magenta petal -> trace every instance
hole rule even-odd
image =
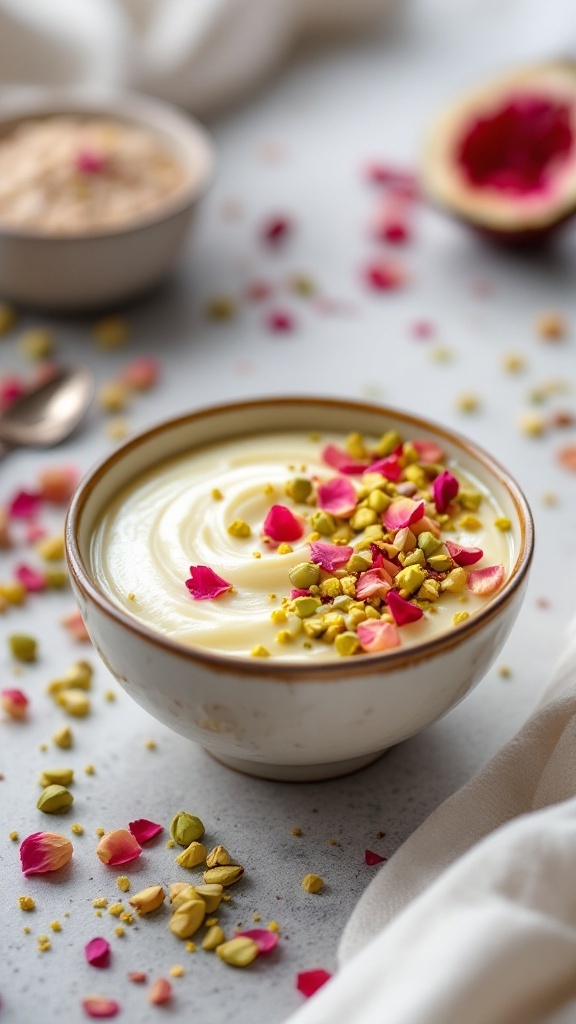
[[[163,826],[146,819],[139,819],[130,822],[128,826],[129,830],[140,845],[149,841],[163,831]]]
[[[453,499],[457,496],[459,488],[458,480],[448,471],[446,470],[436,477],[432,483],[432,490],[434,502],[439,513],[444,513]]]
[[[269,511],[263,525],[263,535],[269,538],[276,543],[296,541],[304,534],[304,527],[301,519],[295,516],[287,507],[280,505],[274,505]]]
[[[418,453],[420,460],[429,463],[438,463],[442,461],[444,457],[444,450],[435,442],[427,440],[413,440],[411,443]]]
[[[378,864],[382,863],[387,860],[387,858],[372,851],[367,849],[365,852],[365,864],[368,866],[374,866]]]
[[[317,493],[317,507],[338,518],[346,518],[352,515],[356,507],[357,495],[354,486],[345,478],[335,477],[325,483],[318,486]]]
[[[254,941],[258,947],[259,953],[264,954],[270,953],[274,949],[278,943],[279,939],[278,933],[265,929],[250,929],[245,931],[235,932],[235,937],[247,937]]]
[[[387,604],[397,625],[402,626],[415,622],[422,618],[424,614],[421,608],[409,601],[404,599],[398,594],[391,590],[386,597]]]
[[[297,976],[296,988],[300,992],[307,998],[311,997],[319,989],[332,977],[331,973],[323,969],[315,969],[303,972],[300,972]]]
[[[44,590],[46,586],[46,582],[44,574],[21,563],[14,571],[14,576],[25,588],[29,592],[40,592]]]
[[[424,516],[425,506],[424,500],[417,502],[407,496],[393,501],[383,514],[382,521],[387,530],[396,531],[408,526],[416,522]]]
[[[106,157],[104,154],[91,150],[81,150],[76,154],[75,165],[76,169],[79,173],[86,174],[99,174],[104,170],[107,162]]]
[[[24,519],[33,517],[39,510],[42,501],[41,494],[34,492],[29,492],[22,490],[13,497],[9,505],[9,514],[10,518],[15,518]]]
[[[505,575],[505,567],[501,564],[479,569],[468,574],[468,587],[471,592],[480,596],[486,596],[491,594],[498,590],[504,581]]]
[[[368,620],[359,624],[357,628],[357,636],[364,650],[370,653],[381,652],[401,645],[401,641],[396,626],[390,623],[379,620]]]
[[[290,593],[290,599],[294,600],[299,597],[310,596],[310,591],[307,589],[297,588],[293,588]]]
[[[445,545],[450,555],[456,564],[461,567],[474,564],[483,557],[483,550],[477,547],[469,548],[463,547],[457,544],[447,540]]]
[[[100,1019],[115,1017],[119,1012],[121,1008],[118,1002],[107,997],[96,995],[86,997],[82,1001],[82,1005],[85,1012],[89,1017]]]
[[[310,542],[311,557],[311,561],[317,564],[323,569],[328,572],[333,572],[346,564],[353,554],[353,549],[351,546],[339,545],[335,545],[318,541]]]
[[[110,944],[105,938],[97,937],[88,942],[84,949],[85,957],[88,963],[92,966],[103,969],[109,966],[110,958]]]
[[[210,568],[206,566],[190,566],[191,579],[186,580],[186,585],[195,600],[204,600],[216,598],[232,589],[232,585],[220,577]]]
[[[398,455],[394,454],[379,460],[368,466],[368,472],[373,473],[378,473],[385,477],[392,482],[396,482],[400,480],[402,471]]]
[[[357,580],[356,589],[356,596],[358,600],[363,600],[374,596],[385,597],[391,587],[391,579],[383,569],[379,568],[375,568],[362,573]]]
[[[72,842],[58,833],[38,832],[25,837],[20,846],[20,855],[22,871],[26,876],[54,871],[66,865],[71,859],[73,852]]]
[[[334,445],[327,445],[322,452],[322,458],[324,462],[342,473],[350,475],[362,474],[368,469],[368,463],[361,463],[354,460],[342,449]]]

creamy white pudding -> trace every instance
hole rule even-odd
[[[378,637],[363,644],[333,640],[340,633],[360,636],[362,624],[381,621],[396,631],[397,615],[422,614],[418,621],[398,625],[399,644],[421,643],[453,628],[484,606],[509,575],[514,546],[502,510],[483,485],[449,461],[441,465],[431,463],[432,449],[419,455],[409,441],[402,447],[368,440],[296,432],[240,437],[170,458],[128,483],[108,506],[97,524],[91,547],[91,565],[97,583],[117,605],[151,629],[184,644],[230,655],[259,655],[290,660],[324,659],[396,646],[379,626],[369,628]],[[294,567],[314,563],[312,543],[350,548],[366,562],[346,563],[331,571],[319,567],[317,581],[294,596]],[[287,542],[265,540],[261,534],[272,505],[286,508],[301,526],[302,535]],[[233,588],[211,599],[198,599],[186,585],[191,567],[207,567]],[[320,501],[323,485],[336,482],[347,494],[352,486],[357,507],[333,518],[334,530],[324,533],[331,513],[317,507],[335,498],[329,494]],[[463,567],[446,554],[445,541],[466,549],[482,549],[482,556],[457,555],[478,560]],[[433,502],[434,480],[444,473],[448,480],[447,512],[439,513]],[[475,593],[465,580],[486,567],[502,567],[494,584],[475,576]],[[309,481],[311,491],[306,501],[294,501],[294,479]],[[391,528],[382,523],[391,511],[413,520],[407,527]],[[326,446],[337,446],[345,473],[326,461]],[[357,599],[353,588],[382,583],[363,600]],[[324,615],[333,615],[329,637],[317,624]],[[347,445],[349,462],[371,467],[364,475],[341,458]],[[386,597],[389,590],[397,596],[393,616]],[[387,472],[401,476],[394,482],[373,467],[376,463]],[[436,548],[423,540],[441,529]],[[394,540],[400,537],[407,545],[395,552]],[[366,528],[356,529],[364,519],[374,519]],[[408,588],[400,586],[396,578],[401,572]],[[317,604],[311,613],[301,599]],[[458,497],[451,496],[450,487],[458,486]],[[451,576],[454,588],[444,582]]]

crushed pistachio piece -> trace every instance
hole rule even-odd
[[[36,905],[34,899],[30,896],[21,896],[18,900],[19,905],[20,909],[26,912],[30,912],[34,910]]]
[[[73,823],[70,828],[71,832],[76,835],[80,836],[84,834],[84,827],[79,823]]]
[[[8,645],[12,656],[15,660],[26,663],[34,662],[37,657],[37,641],[32,636],[24,634],[13,634],[8,637]]]
[[[226,963],[232,966],[239,967],[246,967],[256,959],[259,953],[257,944],[251,939],[247,937],[238,937],[221,943],[216,949],[217,955]]]
[[[38,542],[36,549],[39,557],[46,561],[61,561],[64,557],[64,539],[62,535],[57,535],[45,538]]]
[[[71,806],[74,800],[72,793],[63,786],[59,785],[49,785],[44,789],[37,802],[37,808],[45,813],[52,814],[62,813],[68,810]]]
[[[458,396],[456,402],[456,407],[458,411],[465,413],[472,413],[477,412],[480,407],[480,399],[476,394],[468,392],[467,393],[463,393]]]
[[[292,546],[289,543],[283,542],[278,545],[277,553],[281,555],[289,554],[293,552]]]
[[[179,811],[173,818],[170,825],[170,833],[173,840],[181,846],[185,847],[189,847],[191,843],[199,841],[204,834],[205,830],[204,826],[200,818],[185,811]]]
[[[69,688],[62,690],[56,694],[56,700],[64,709],[69,714],[74,717],[84,717],[88,715],[91,708],[90,701],[86,693],[78,689]]]
[[[527,436],[532,437],[540,437],[546,432],[546,420],[540,413],[527,413],[520,417],[519,423],[520,431]]]
[[[49,927],[53,932],[57,933],[62,931],[62,927],[59,921],[55,920],[50,923]]]
[[[152,885],[136,893],[128,902],[136,911],[139,916],[143,916],[157,909],[161,906],[165,898],[165,891],[161,885]]]
[[[211,490],[211,496],[213,500],[220,501],[224,499],[224,495],[219,488],[216,487]]]
[[[270,652],[263,645],[259,644],[252,649],[251,654],[252,657],[266,658],[270,656]]]
[[[319,566],[312,562],[302,562],[292,567],[288,572],[288,576],[294,587],[298,589],[308,589],[319,582],[320,572]]]
[[[194,841],[176,857],[176,862],[182,867],[192,869],[207,860],[207,851],[205,846],[201,842]]]
[[[23,332],[18,339],[18,346],[21,354],[27,359],[35,361],[39,360],[46,359],[53,353],[54,347],[54,338],[52,332],[46,328],[33,328]]]
[[[453,617],[452,621],[454,625],[458,625],[464,622],[470,617],[469,613],[465,611],[457,612]]]
[[[173,977],[182,977],[185,973],[185,968],[181,965],[173,965],[169,970],[169,974]]]
[[[511,521],[507,516],[502,516],[495,519],[494,524],[500,531],[505,532],[511,530]]]
[[[184,939],[188,939],[202,926],[206,913],[206,907],[204,901],[200,899],[188,901],[179,907],[172,916],[169,925],[170,931],[179,938]]]
[[[226,865],[209,868],[204,872],[204,882],[207,884],[218,884],[224,886],[229,886],[238,882],[244,873],[243,867],[236,865]]]
[[[460,518],[458,525],[460,529],[471,532],[481,529],[482,524],[479,518],[471,514],[466,514]]]
[[[316,874],[310,873],[305,876],[301,884],[303,889],[309,893],[313,893],[314,894],[320,892],[324,887],[324,882],[322,878]]]
[[[130,887],[130,880],[127,876],[123,875],[116,878],[116,884],[120,891],[125,893],[129,891]]]
[[[61,749],[70,749],[73,744],[73,735],[69,726],[62,726],[52,737],[52,742]]]
[[[118,917],[124,912],[124,907],[121,902],[117,902],[112,904],[108,907],[108,913],[113,916]]]
[[[228,535],[241,539],[248,538],[253,534],[248,523],[242,520],[234,520],[227,528]]]
[[[44,788],[54,784],[65,786],[72,784],[74,775],[73,769],[69,768],[54,768],[43,770],[38,783]]]
[[[105,909],[108,905],[108,899],[104,897],[99,897],[92,900],[92,906],[97,909]]]
[[[204,950],[211,951],[215,950],[227,939],[223,930],[220,925],[214,925],[209,927],[202,942],[202,947]]]

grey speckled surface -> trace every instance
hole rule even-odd
[[[359,287],[357,269],[373,251],[366,227],[375,199],[359,179],[359,167],[373,155],[413,163],[425,124],[438,104],[466,84],[507,64],[565,51],[566,3],[519,0],[506,4],[418,0],[390,30],[369,40],[303,54],[250,104],[215,125],[222,170],[201,214],[196,238],[177,280],[129,313],[133,334],[130,353],[158,351],[163,359],[163,385],[129,410],[134,430],[175,412],[224,398],[302,391],[377,398],[419,410],[469,434],[513,469],[534,508],[538,537],[534,569],[525,605],[502,658],[513,671],[505,681],[494,668],[473,694],[448,717],[355,776],[323,784],[293,785],[267,783],[233,774],[156,723],[129,701],[98,664],[91,717],[73,724],[77,745],[69,752],[38,750],[64,719],[44,693],[44,685],[79,654],[56,624],[72,604],[71,596],[42,595],[0,619],[0,667],[2,687],[15,682],[3,637],[16,630],[29,630],[41,639],[42,658],[18,679],[33,701],[29,724],[0,724],[0,887],[0,984],[3,1020],[25,1024],[81,1021],[80,998],[92,990],[119,998],[127,1021],[198,1020],[212,1024],[279,1024],[301,1002],[293,983],[297,970],[320,966],[333,970],[340,929],[375,869],[364,866],[365,847],[389,856],[434,807],[474,772],[522,722],[542,689],[573,607],[573,583],[558,567],[573,564],[576,546],[573,524],[576,480],[556,467],[552,453],[561,441],[574,440],[574,430],[532,442],[516,430],[530,388],[556,377],[574,385],[574,334],[558,345],[545,345],[534,337],[534,316],[548,307],[573,314],[575,232],[569,230],[555,248],[531,258],[496,252],[432,211],[419,211],[416,242],[402,254],[412,278],[406,290],[384,298],[367,295]],[[91,901],[98,894],[114,899],[117,871],[104,868],[94,855],[96,827],[115,828],[140,815],[166,822],[181,805],[201,815],[213,840],[227,845],[247,869],[221,919],[228,928],[251,924],[254,911],[280,923],[279,950],[246,972],[230,970],[202,950],[191,955],[165,931],[166,910],[114,937],[112,917],[94,918]],[[309,272],[328,295],[352,303],[347,315],[327,316],[285,293],[280,300],[298,316],[298,331],[287,339],[265,334],[260,306],[245,307],[239,320],[209,325],[201,315],[208,295],[239,292],[246,282],[262,276],[280,281],[292,270]],[[67,830],[74,819],[85,825],[71,867],[63,876],[23,880],[8,832],[16,828],[22,836],[47,826]],[[77,771],[73,814],[47,821],[35,810],[39,769],[53,763],[71,764]],[[61,358],[87,360],[103,380],[128,358],[128,352],[103,354],[92,347],[85,322],[53,320]],[[147,1005],[143,989],[126,983],[127,970],[145,970],[158,977],[176,962],[186,966],[171,1006],[160,1011]],[[128,872],[135,887],[185,876],[160,837]],[[288,249],[271,258],[255,242],[260,217],[277,210],[293,214],[297,229]],[[110,446],[95,411],[84,429],[57,457],[87,466]],[[0,467],[0,500],[33,480],[36,470],[57,456],[18,453]],[[428,344],[410,338],[410,324],[425,317],[437,324],[437,340],[452,350],[451,363],[433,363]],[[111,936],[114,962],[108,971],[93,970],[83,963],[83,943],[95,935]],[[454,410],[456,395],[470,389],[480,394],[482,410],[466,420]],[[501,357],[512,350],[526,354],[527,370],[514,378],[501,372]],[[64,925],[49,954],[36,953],[36,939],[56,918]],[[1,341],[1,370],[23,369],[14,340]],[[326,878],[326,892],[314,897],[303,892],[299,881],[310,870]],[[275,164],[261,159],[262,144],[281,143],[285,156]],[[221,203],[237,199],[243,210],[236,222],[221,219]],[[26,916],[16,906],[20,893],[33,894],[38,910]],[[475,281],[488,282],[492,293],[481,300],[473,291]],[[545,490],[560,495],[556,508],[542,506]],[[0,579],[8,574],[17,556],[3,558]],[[112,704],[104,696],[112,686],[119,697]],[[536,603],[543,596],[553,602],[547,611]],[[82,771],[89,761],[96,766],[92,777]],[[157,740],[156,751],[145,747],[148,736]],[[573,409],[572,393],[560,402]]]

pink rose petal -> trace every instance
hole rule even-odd
[[[163,831],[163,826],[146,819],[138,819],[129,823],[128,827],[130,832],[139,844],[142,844],[149,841]]]
[[[390,577],[382,568],[375,568],[362,573],[359,577],[356,586],[356,596],[358,600],[363,600],[374,596],[385,597],[391,586],[392,582]]]
[[[317,564],[324,570],[328,572],[333,572],[345,565],[352,556],[354,552],[352,546],[340,545],[335,545],[318,541],[310,542],[311,561]]]
[[[109,866],[115,866],[133,861],[142,853],[141,847],[131,832],[126,829],[117,829],[103,836],[100,840],[96,849],[97,855],[102,862]]]
[[[420,460],[427,463],[438,463],[442,461],[444,457],[444,450],[435,442],[427,440],[413,440],[411,443],[418,453]]]
[[[391,590],[386,597],[387,604],[397,625],[402,626],[418,621],[424,616],[423,610],[413,603],[403,598],[398,594]]]
[[[387,650],[401,645],[401,640],[395,625],[381,620],[368,620],[359,624],[357,628],[357,635],[364,650],[371,653]]]
[[[278,333],[287,333],[292,332],[295,328],[295,320],[293,316],[289,311],[283,310],[271,310],[266,317],[266,325],[271,332]]]
[[[310,591],[307,589],[297,588],[293,588],[290,593],[290,599],[294,600],[299,597],[310,596]]]
[[[210,568],[206,566],[190,566],[191,578],[185,581],[186,586],[195,600],[211,600],[231,590],[233,585],[229,583],[219,576]]]
[[[257,280],[248,284],[245,295],[248,301],[264,301],[269,298],[273,294],[274,288],[272,284],[264,280]]]
[[[379,547],[375,544],[371,544],[371,554],[373,561],[373,569],[383,569],[393,579],[400,571],[400,566],[396,565],[391,561],[385,557]]]
[[[263,525],[263,535],[276,543],[291,542],[300,539],[304,532],[304,525],[302,520],[291,512],[287,507],[280,505],[273,505],[269,511]]]
[[[73,611],[60,620],[62,625],[70,634],[72,638],[78,642],[90,642],[90,637],[85,625],[84,621],[79,611]]]
[[[356,508],[357,496],[355,488],[348,479],[335,477],[325,483],[318,485],[317,492],[317,502],[318,508],[329,513],[338,518],[346,518],[351,516]]]
[[[38,832],[25,837],[20,846],[20,855],[22,871],[26,876],[54,871],[66,865],[72,857],[73,851],[72,843],[65,837],[56,833],[44,832]]]
[[[38,513],[42,500],[41,495],[36,492],[29,492],[21,489],[13,498],[9,505],[9,517],[16,519],[24,519],[31,518]]]
[[[105,169],[107,164],[107,158],[105,154],[92,150],[85,149],[78,152],[75,159],[75,168],[79,173],[89,175],[102,173]]]
[[[92,995],[82,999],[82,1006],[88,1017],[95,1018],[111,1018],[116,1016],[119,1012],[121,1008],[118,1002],[107,997],[96,995]]]
[[[262,227],[261,236],[262,240],[269,245],[276,246],[286,241],[292,232],[293,228],[292,221],[288,216],[282,215],[275,215],[266,221]]]
[[[440,513],[445,513],[450,503],[458,495],[459,485],[457,480],[449,471],[445,470],[436,477],[432,483],[432,492],[437,511]]]
[[[363,274],[365,282],[372,290],[379,291],[394,291],[400,289],[406,283],[406,273],[398,264],[389,260],[378,260],[367,265],[364,269]]]
[[[335,445],[327,445],[322,452],[322,458],[324,462],[340,472],[350,475],[358,475],[364,473],[368,467],[368,463],[359,462],[353,459],[342,449]]]
[[[468,587],[471,592],[477,595],[484,596],[492,594],[498,590],[504,582],[505,576],[505,569],[503,564],[496,565],[473,571],[468,574]]]
[[[440,538],[441,530],[439,523],[435,520],[431,519],[424,515],[418,522],[411,524],[411,529],[414,535],[417,536],[423,532],[431,532],[435,537]],[[395,537],[395,545],[397,539]]]
[[[297,976],[296,989],[307,998],[311,997],[317,991],[332,977],[331,973],[323,969],[308,970],[310,971],[300,972]]]
[[[107,968],[110,962],[110,944],[105,938],[97,937],[88,942],[85,946],[84,951],[86,960],[90,965],[100,969]]]
[[[398,454],[393,453],[386,458],[378,460],[369,466],[368,472],[373,473],[378,473],[382,475],[392,482],[396,482],[400,480],[402,472]]]
[[[368,866],[374,866],[381,863],[385,862],[387,858],[374,852],[370,850],[366,849],[364,854],[365,860],[365,864]]]
[[[29,701],[25,694],[19,689],[6,688],[0,691],[0,705],[5,712],[13,719],[23,719],[26,717]]]
[[[474,564],[482,558],[484,553],[483,550],[478,547],[467,548],[447,540],[445,545],[450,555],[456,564],[461,567]]]
[[[20,378],[13,376],[7,376],[0,379],[0,411],[4,411],[11,407],[14,403],[26,394],[27,389],[24,383]]]
[[[40,523],[32,522],[27,525],[25,531],[25,539],[27,544],[33,544],[47,536],[47,530]]]
[[[151,389],[158,384],[160,376],[160,363],[154,356],[140,356],[130,361],[124,368],[121,374],[122,381],[129,387],[138,391],[146,391]]]
[[[247,937],[254,941],[258,947],[259,953],[264,954],[270,953],[277,946],[279,939],[278,933],[265,929],[250,929],[234,933],[236,937]]]
[[[19,564],[14,571],[14,576],[25,588],[29,592],[40,592],[44,590],[46,586],[46,580],[44,574],[23,564]]]
[[[419,520],[424,516],[425,504],[424,500],[416,501],[408,497],[403,497],[394,501],[383,514],[383,523],[387,530],[396,531],[408,527]]]

